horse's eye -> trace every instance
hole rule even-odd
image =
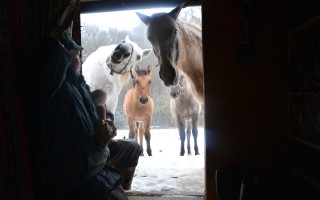
[[[153,48],[153,51],[156,56],[158,56],[158,52],[157,49]]]
[[[172,29],[167,32],[168,36],[175,36],[177,32],[177,30],[176,29]]]
[[[149,80],[148,83],[151,84],[151,80]]]
[[[137,55],[136,59],[137,61],[141,59],[141,55]]]
[[[177,34],[177,30],[175,28],[172,33],[172,35],[176,35]]]
[[[136,84],[139,84],[139,80],[136,80]]]

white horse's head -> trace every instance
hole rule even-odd
[[[107,59],[107,64],[111,71],[111,74],[115,73],[120,74],[125,74],[129,72],[131,72],[132,67],[139,61],[143,58],[147,57],[151,53],[151,49],[146,49],[142,50],[136,43],[131,41],[127,35],[125,39],[125,40],[121,41],[121,43],[117,45],[115,49],[113,51],[109,59]]]

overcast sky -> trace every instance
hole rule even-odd
[[[168,12],[170,11],[174,8],[172,7],[168,8],[159,8],[153,9],[133,10],[123,11],[111,12],[95,13],[85,14],[81,14],[81,23],[94,24],[98,25],[107,29],[110,27],[116,27],[119,29],[125,29],[132,30],[137,24],[141,22],[137,15],[136,16],[135,11],[137,11],[141,13],[149,16],[153,14],[153,13],[164,12]]]

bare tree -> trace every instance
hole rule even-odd
[[[108,45],[120,43],[123,39],[124,40],[126,35],[129,34],[129,31],[121,30],[119,30],[115,28],[111,28],[107,30],[102,28],[101,27],[97,25],[84,23],[82,26],[81,38],[82,44],[81,44],[86,50],[87,51],[86,56],[83,56],[83,60],[98,48],[102,46],[106,46]]]
[[[190,22],[196,24],[200,26],[202,25],[202,16],[201,6],[193,6],[189,7],[182,9],[181,13],[179,14],[179,18],[181,21],[185,21]]]

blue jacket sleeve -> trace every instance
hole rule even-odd
[[[43,46],[45,47],[41,55],[42,55],[41,61],[43,64],[39,70],[41,70],[41,77],[39,77],[39,95],[42,102],[46,102],[51,96],[55,94],[61,85],[63,81],[66,77],[66,72],[71,61],[71,59],[68,50],[64,48],[62,44],[57,40],[49,37],[44,40]]]

